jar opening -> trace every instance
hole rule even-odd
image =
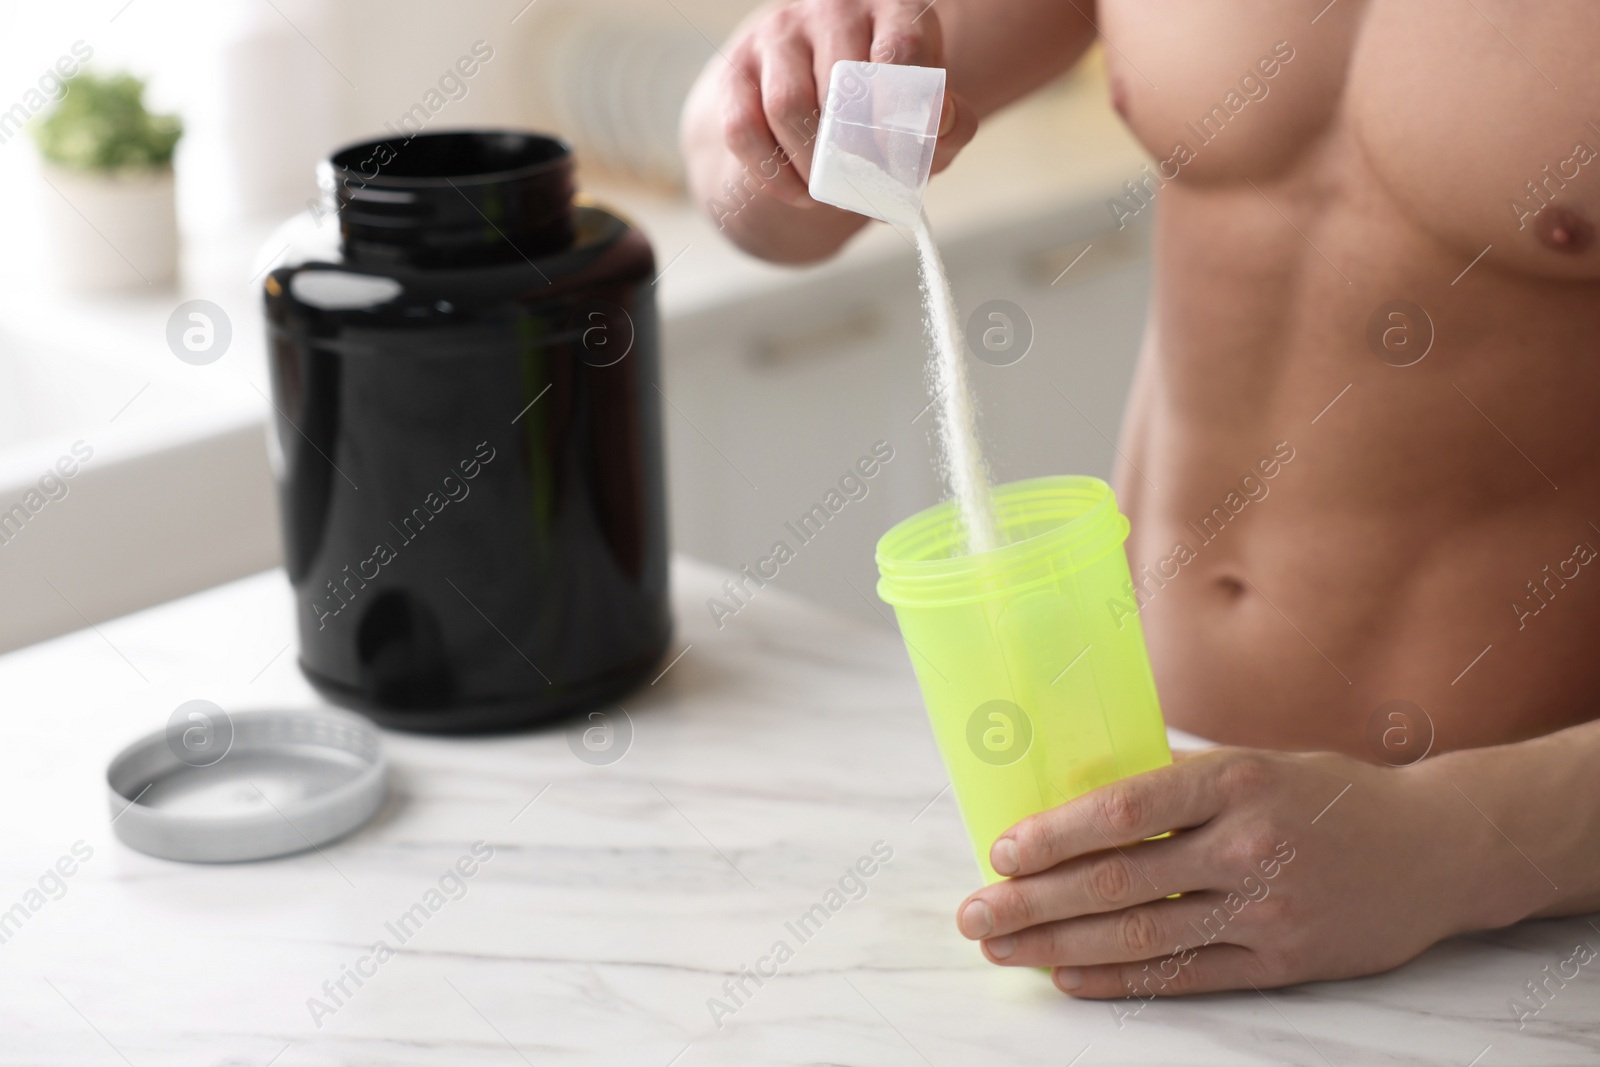
[[[333,166],[367,185],[408,184],[413,181],[431,182],[480,180],[491,177],[502,180],[567,159],[571,152],[563,142],[549,137],[516,133],[464,133],[425,134],[407,139],[385,139],[344,148],[332,157]]]
[[[372,268],[446,269],[524,263],[569,248],[576,236],[574,165],[570,148],[558,138],[516,131],[490,130],[420,134],[355,144],[333,153],[327,168],[339,216],[342,252],[352,262]]]

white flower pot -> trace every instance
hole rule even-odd
[[[66,169],[46,164],[40,172],[46,184],[42,189],[46,238],[57,279],[64,288],[76,291],[99,291],[169,286],[175,279],[178,247],[174,179],[171,169],[110,174]]]

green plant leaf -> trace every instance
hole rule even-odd
[[[143,104],[145,81],[125,72],[102,76],[85,70],[64,82],[64,93],[48,114],[32,125],[32,133],[45,159],[54,164],[74,169],[105,172],[158,169],[170,166],[175,148],[184,130],[177,115],[152,115]]]

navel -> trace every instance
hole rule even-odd
[[[1534,224],[1535,233],[1542,244],[1556,251],[1569,254],[1580,254],[1586,251],[1593,245],[1595,238],[1595,226],[1572,209],[1551,205],[1539,212]]]
[[[1232,575],[1220,575],[1215,580],[1216,586],[1222,593],[1226,600],[1231,601],[1237,600],[1244,595],[1245,589],[1244,583],[1237,577]]]

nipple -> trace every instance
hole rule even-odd
[[[1110,102],[1113,108],[1124,120],[1128,120],[1129,95],[1127,89],[1120,76],[1114,73],[1109,77],[1110,89]]]
[[[1535,233],[1542,244],[1559,252],[1570,254],[1579,254],[1588,250],[1594,242],[1595,226],[1571,209],[1551,205],[1538,214],[1535,224]]]

